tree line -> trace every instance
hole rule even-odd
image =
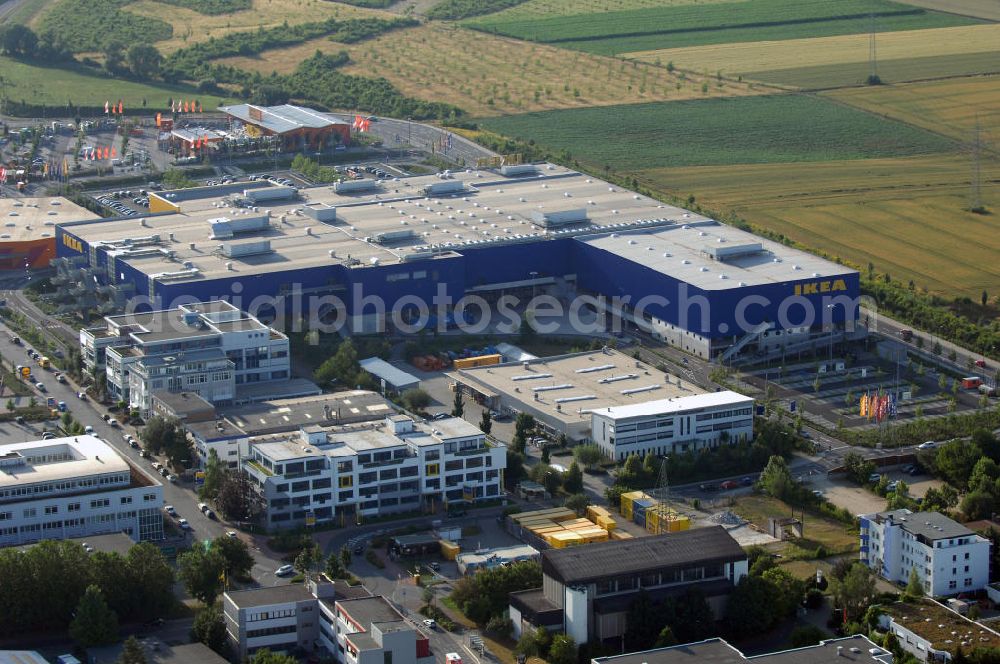
[[[176,601],[172,591],[175,574],[159,549],[150,543],[141,543],[134,546],[123,556],[117,553],[98,552],[88,553],[76,542],[46,540],[25,550],[10,548],[0,549],[0,634],[7,636],[42,630],[64,631],[68,629],[89,587],[95,588],[87,602],[94,604],[96,595],[120,620],[144,621],[165,615]]]
[[[216,70],[210,61],[227,57],[256,55],[268,50],[293,45],[324,36],[339,43],[356,43],[398,29],[418,24],[414,19],[406,18],[383,19],[379,18],[352,19],[344,21],[331,18],[327,20],[290,25],[286,22],[281,26],[250,31],[231,33],[219,38],[211,37],[206,41],[193,44],[170,55],[164,65],[164,74],[169,80],[217,78],[223,70]],[[232,83],[242,82],[235,80],[225,80]]]
[[[440,20],[458,20],[493,13],[521,4],[527,0],[442,0],[430,9],[426,14],[428,18]]]

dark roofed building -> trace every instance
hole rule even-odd
[[[567,585],[590,582],[610,576],[640,573],[653,569],[661,569],[667,564],[674,567],[682,568],[693,563],[725,562],[745,557],[743,550],[722,526],[715,526],[684,531],[667,536],[645,537],[546,551],[542,559],[544,573]]]
[[[627,629],[626,616],[632,602],[642,590],[655,602],[661,602],[696,589],[705,597],[717,617],[722,615],[728,595],[747,572],[747,555],[723,527],[717,526],[655,536],[608,542],[564,549],[553,549],[542,552],[543,588],[512,594],[510,598],[510,615],[517,638],[524,629],[541,627],[568,633],[579,644],[593,641],[617,643]]]

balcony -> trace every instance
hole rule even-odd
[[[251,466],[262,474],[268,477],[273,477],[274,473],[268,469],[258,462],[253,460],[247,460],[247,464]]]

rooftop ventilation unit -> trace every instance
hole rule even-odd
[[[376,190],[380,189],[378,181],[373,179],[361,179],[359,180],[346,180],[334,184],[333,188],[334,192],[339,194],[354,193]]]
[[[241,258],[272,253],[271,245],[269,240],[264,240],[260,241],[255,241],[236,243],[226,243],[222,244],[221,249],[222,255],[228,258]]]
[[[512,381],[518,381],[551,378],[553,374],[547,373],[541,373],[537,374],[518,375],[511,378]],[[529,368],[529,362],[524,362],[524,368]]]
[[[628,395],[650,391],[655,390],[660,388],[661,385],[655,384],[651,385],[623,390],[622,389],[620,393],[623,395]]]
[[[424,195],[457,194],[465,191],[465,186],[463,182],[459,180],[446,180],[437,182],[424,185],[423,189]]]
[[[534,392],[541,392],[557,390],[566,389],[570,389],[574,387],[572,384],[560,384],[558,385],[540,386],[532,388]]]
[[[588,213],[586,208],[575,208],[548,212],[534,211],[530,214],[532,222],[548,229],[572,224],[588,222]]]
[[[283,186],[275,186],[256,189],[247,189],[243,191],[243,196],[250,205],[256,205],[265,202],[294,199],[296,192],[295,188]]]
[[[600,365],[578,369],[574,372],[582,374],[614,369],[616,365],[612,364],[604,364]]]
[[[521,164],[519,165],[505,165],[500,167],[500,171],[501,175],[509,177],[533,175],[537,175],[538,171],[536,166],[532,164]]]
[[[303,211],[304,215],[317,221],[328,223],[336,221],[336,208],[323,204],[310,203],[304,206]]]
[[[374,241],[379,244],[386,244],[408,240],[419,237],[416,232],[410,229],[404,230],[390,231],[379,233],[374,236]]]
[[[211,239],[228,239],[238,234],[263,231],[269,228],[269,217],[266,215],[257,215],[255,216],[245,216],[237,218],[221,217],[207,220],[211,229]]]
[[[704,247],[703,252],[714,260],[723,262],[746,256],[755,255],[763,252],[763,245],[759,243],[730,244],[724,242],[725,246],[708,246]]]

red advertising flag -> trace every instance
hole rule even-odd
[[[124,110],[123,103],[122,101],[119,101],[118,110],[118,114],[123,114]]]
[[[108,159],[110,156],[110,149],[107,147],[104,148],[103,157],[104,159]]]
[[[105,114],[109,114],[109,108],[110,102],[108,101],[106,101],[104,108],[104,110]]]
[[[111,148],[111,157],[114,158],[117,156],[117,152],[115,147],[113,145]]]

